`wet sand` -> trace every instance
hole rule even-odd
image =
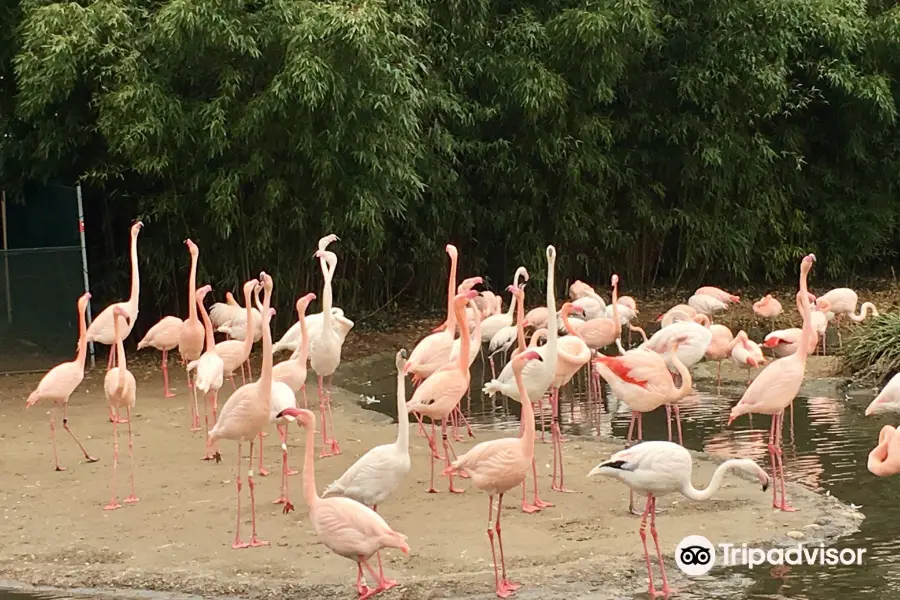
[[[69,424],[100,462],[86,464],[58,420],[60,459],[69,471],[53,472],[46,403],[24,410],[24,400],[41,376],[4,377],[4,398],[0,405],[0,436],[5,450],[0,469],[0,535],[5,542],[0,550],[0,578],[34,585],[167,591],[213,596],[270,597],[290,594],[309,599],[354,598],[355,564],[332,554],[311,532],[301,492],[301,475],[291,477],[292,498],[298,510],[286,516],[271,501],[278,495],[280,455],[275,427],[265,441],[265,465],[274,474],[256,478],[260,536],[273,546],[232,551],[235,511],[235,444],[222,442],[223,464],[203,463],[203,434],[189,432],[186,387],[177,367],[171,370],[177,398],[163,399],[159,371],[138,370],[138,406],[134,417],[138,504],[106,512],[112,453],[112,425],[108,423],[99,369],[90,374],[70,401]],[[626,512],[628,488],[610,479],[584,477],[594,465],[623,447],[623,440],[572,438],[565,444],[567,483],[576,493],[562,494],[549,491],[551,455],[549,443],[536,446],[543,498],[557,504],[535,515],[522,514],[518,490],[504,499],[504,545],[512,578],[525,584],[519,596],[536,597],[535,589],[552,598],[578,589],[598,594],[647,589],[637,519]],[[464,481],[465,495],[448,495],[446,479],[437,480],[438,494],[427,494],[429,459],[426,442],[413,431],[411,438],[412,470],[405,484],[379,511],[395,529],[408,535],[411,557],[389,550],[384,555],[388,576],[401,580],[402,586],[384,594],[385,598],[492,597],[491,552],[486,534],[487,497]],[[856,529],[858,514],[831,498],[788,484],[796,514],[772,511],[770,492],[763,492],[757,482],[731,475],[711,501],[699,504],[674,495],[661,499],[658,526],[671,578],[683,589],[693,584],[679,575],[672,556],[675,545],[686,535],[701,534],[715,541],[786,544],[801,531],[804,541],[828,540]],[[316,481],[320,490],[372,446],[394,440],[397,426],[381,415],[359,407],[359,396],[336,388],[334,395],[336,429],[344,454],[316,462]],[[127,426],[120,426],[120,493],[128,491]],[[303,430],[290,428],[290,466],[300,469],[304,445]],[[706,486],[716,462],[697,454],[693,479],[696,487]],[[475,439],[456,445],[460,454],[479,441],[503,435],[477,429]],[[248,511],[242,533],[249,538]]]

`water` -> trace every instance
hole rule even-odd
[[[900,590],[899,523],[900,477],[876,478],[865,469],[867,454],[875,444],[885,418],[865,418],[863,414],[872,394],[844,394],[831,385],[809,381],[795,403],[793,437],[786,416],[784,448],[785,473],[788,479],[820,492],[829,492],[844,502],[859,505],[866,516],[857,533],[836,542],[839,547],[867,549],[864,566],[807,567],[793,566],[779,570],[757,569],[742,577],[723,577],[725,572],[718,568],[710,574],[717,584],[695,586],[675,596],[688,600],[726,599],[763,600],[790,598],[814,600],[883,599]],[[727,457],[741,456],[752,458],[767,466],[766,438],[770,420],[761,416],[743,417],[730,428],[725,427],[729,410],[741,395],[745,387],[725,384],[719,391],[699,383],[699,395],[688,398],[681,409],[685,446]],[[607,393],[600,416],[587,408],[584,378],[576,379],[573,392],[565,390],[561,399],[561,421],[565,433],[625,437],[630,417],[626,406]],[[364,396],[372,396],[378,401],[365,406],[396,418],[394,360],[391,356],[372,361],[364,371],[348,370],[340,384]],[[518,403],[502,399],[492,400],[474,392],[467,415],[474,429],[493,428],[512,432],[518,429]],[[644,417],[644,439],[666,439],[666,425],[662,410]],[[0,600],[31,600],[53,597],[0,591]],[[483,380],[481,361],[476,359],[472,372],[473,384]],[[646,593],[634,597],[645,599]]]
[[[900,590],[900,524],[896,521],[900,511],[900,477],[877,478],[866,470],[867,455],[877,442],[879,429],[889,421],[882,417],[864,418],[864,410],[872,398],[871,392],[847,394],[830,383],[808,382],[795,402],[794,427],[791,436],[788,415],[785,420],[784,461],[786,478],[821,493],[830,493],[845,503],[857,505],[866,516],[858,532],[835,543],[840,548],[866,548],[863,566],[758,568],[746,573],[749,586],[736,593],[731,582],[723,582],[724,568],[718,568],[710,574],[720,582],[709,586],[697,586],[679,593],[677,597],[694,600],[719,599],[769,600],[776,598],[823,600],[885,598]],[[699,394],[686,399],[681,410],[685,446],[725,457],[749,457],[768,467],[767,436],[771,419],[765,416],[743,417],[726,429],[729,410],[742,395],[746,386],[725,384],[719,389],[699,383]],[[588,409],[585,380],[576,377],[574,392],[564,390],[560,403],[561,425],[565,433],[626,437],[630,416],[627,407],[606,392],[600,419]],[[366,407],[396,417],[395,377],[392,356],[377,368],[367,369],[367,375],[378,374],[372,379],[357,378],[344,384],[350,389],[380,400]],[[512,431],[518,430],[518,403],[500,399],[492,400],[474,392],[468,418],[474,429],[491,428]],[[664,413],[660,410],[644,417],[644,439],[667,439]],[[473,389],[483,379],[480,358],[472,366]]]

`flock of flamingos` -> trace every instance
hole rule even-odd
[[[710,320],[740,298],[715,287],[700,287],[686,304],[678,304],[659,318],[661,329],[649,338],[631,322],[639,311],[633,298],[618,295],[618,275],[611,276],[612,302],[608,306],[590,285],[575,281],[558,311],[554,285],[555,247],[547,246],[546,305],[525,313],[524,289],[530,275],[523,266],[516,271],[507,312],[498,294],[472,289],[483,282],[478,276],[456,284],[458,251],[451,245],[446,321],[408,353],[399,350],[397,359],[398,434],[395,442],[372,448],[319,496],[314,478],[315,414],[307,408],[307,363],[317,376],[322,458],[341,453],[331,416],[331,380],[341,361],[341,348],[354,323],[333,305],[332,282],[338,257],[327,246],[339,239],[329,234],[321,239],[316,252],[324,279],[320,313],[306,316],[313,292],[301,296],[296,303],[298,323],[273,345],[270,323],[273,277],[264,272],[243,285],[243,307],[228,293],[226,303],[204,305],[211,286],[196,287],[199,246],[186,240],[191,262],[188,290],[190,302],[187,320],[169,315],[152,327],[138,345],[161,350],[165,397],[170,397],[167,353],[177,348],[188,374],[192,431],[200,431],[200,400],[204,404],[206,460],[220,461],[219,440],[237,442],[237,519],[234,549],[269,545],[257,537],[253,453],[260,439],[259,470],[262,471],[262,437],[266,428],[276,424],[282,443],[282,497],[285,514],[293,509],[288,492],[286,429],[292,421],[306,429],[303,490],[313,528],[330,550],[357,563],[357,591],[362,600],[398,585],[385,577],[379,551],[391,547],[409,553],[406,536],[393,530],[376,511],[402,483],[409,470],[409,412],[416,417],[431,450],[431,492],[434,493],[435,461],[442,461],[450,492],[463,492],[454,485],[454,476],[468,479],[489,496],[488,535],[493,555],[496,595],[505,599],[521,586],[507,578],[500,521],[503,495],[521,485],[523,511],[530,514],[552,505],[540,498],[535,464],[535,406],[542,414],[548,397],[554,451],[552,490],[565,492],[558,391],[586,366],[590,375],[589,394],[600,394],[600,379],[633,411],[626,448],[599,463],[588,475],[608,475],[628,485],[632,491],[631,511],[637,513],[652,596],[670,592],[656,530],[656,497],[676,492],[694,500],[707,500],[718,489],[727,470],[741,470],[759,479],[764,491],[771,481],[774,508],[791,511],[785,492],[782,460],[782,423],[805,375],[806,358],[816,349],[832,319],[864,320],[876,307],[864,302],[858,313],[856,293],[846,287],[832,290],[817,298],[809,293],[806,279],[816,259],[811,253],[801,260],[797,304],[803,327],[771,332],[763,342],[777,359],[767,363],[759,344]],[[720,362],[729,359],[749,369],[763,367],[731,411],[729,424],[746,413],[771,415],[769,449],[771,476],[751,459],[725,460],[702,492],[691,485],[692,455],[682,445],[678,402],[692,391],[691,367],[704,359]],[[129,433],[130,493],[122,502],[136,503],[131,412],[136,400],[136,379],[128,370],[124,348],[138,313],[139,285],[137,242],[142,223],[131,226],[132,285],[129,301],[109,305],[87,328],[85,312],[90,295],[78,299],[79,345],[76,360],[55,366],[28,397],[27,406],[51,400],[50,425],[55,470],[62,471],[56,449],[56,408],[62,407],[63,424],[90,463],[92,458],[67,424],[67,401],[82,380],[88,341],[110,346],[104,389],[114,430],[110,510],[121,508],[116,491],[118,425],[126,423]],[[470,366],[487,343],[493,377],[482,390],[521,402],[521,434],[482,442],[457,457],[452,440],[460,440],[458,427],[468,426],[459,401],[470,389]],[[900,472],[900,438],[892,427],[884,426],[868,468],[878,476]],[[669,441],[642,441],[642,414],[664,406],[668,414]],[[250,444],[247,476],[253,525],[249,542],[241,541],[242,444]],[[900,412],[900,376],[893,378],[865,412]],[[784,310],[770,294],[753,305],[756,315],[773,320]],[[645,534],[648,526],[655,545],[663,588],[657,591]],[[262,340],[262,367],[256,382],[249,371],[253,343]],[[644,338],[639,347],[626,351],[621,342],[623,325]],[[227,378],[235,389],[220,408],[218,394]],[[633,492],[647,497],[642,513],[633,509]],[[499,374],[492,358],[513,353]],[[526,499],[526,475],[533,474],[533,500]],[[274,352],[289,349],[291,357],[274,365]],[[405,377],[411,374],[415,390],[407,402]],[[674,412],[679,444],[672,441],[672,415]],[[234,375],[240,369],[243,385],[236,387]],[[216,330],[230,339],[215,342]],[[368,561],[378,558],[377,572]],[[528,343],[525,328],[534,330]]]

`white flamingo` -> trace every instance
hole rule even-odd
[[[217,421],[217,394],[224,381],[224,364],[221,356],[217,353],[211,321],[204,305],[204,298],[211,290],[211,286],[207,285],[198,289],[195,294],[196,301],[205,329],[206,350],[198,359],[187,364],[188,373],[195,370],[194,379],[195,389],[204,396],[206,434],[205,453],[203,460],[213,460],[208,432],[210,428],[209,417],[209,407],[212,406],[213,422]]]

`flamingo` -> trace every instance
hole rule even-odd
[[[288,485],[288,477],[291,473],[288,467],[287,444],[287,426],[291,420],[281,415],[286,409],[297,408],[296,394],[291,386],[284,382],[274,380],[274,366],[271,388],[271,397],[269,415],[269,421],[275,424],[280,436],[282,455],[282,470],[281,495],[272,504],[283,504],[283,514],[289,514],[294,508],[289,498]],[[260,431],[258,438],[260,448],[258,469],[261,476],[268,476],[269,472],[263,467],[263,438],[264,432]],[[274,309],[269,309],[270,317],[274,315]]]
[[[211,286],[207,285],[195,291],[195,297],[205,329],[206,351],[196,360],[189,362],[187,366],[188,373],[194,370],[194,390],[202,393],[204,400],[204,408],[205,430],[209,432],[209,408],[212,404],[213,420],[217,421],[217,394],[223,383],[224,363],[222,357],[217,353],[211,321],[204,306],[204,298],[211,290]],[[202,460],[213,460],[208,434],[205,443],[205,454]]]
[[[678,321],[690,320],[697,316],[697,311],[692,307],[686,304],[679,304],[669,309],[665,314],[659,315],[656,320],[660,325],[661,328],[665,328]]]
[[[787,329],[774,331],[765,336],[763,346],[772,349],[773,354],[778,358],[786,357],[794,354],[797,350],[803,334],[801,328],[791,328]],[[818,335],[814,328],[811,335],[807,341],[808,346],[806,351],[813,352],[818,344]]]
[[[176,395],[169,389],[168,368],[168,352],[177,348],[183,322],[179,317],[171,316],[166,316],[148,330],[143,339],[137,344],[138,351],[149,346],[161,351],[162,355],[161,369],[164,377],[164,398],[170,398]]]
[[[138,314],[140,289],[139,270],[137,248],[137,240],[139,233],[143,226],[142,221],[137,221],[130,227],[130,235],[131,289],[128,301],[113,304],[107,307],[94,318],[86,333],[87,341],[104,344],[110,346],[107,370],[111,369],[115,364],[114,307],[118,306],[127,312],[128,320],[122,330],[123,338],[127,338],[131,332]],[[111,407],[110,409],[109,420],[114,418]]]
[[[266,546],[270,543],[258,539],[256,528],[255,485],[253,477],[253,450],[255,440],[270,420],[270,411],[272,391],[272,370],[273,366],[270,305],[273,282],[271,276],[263,272],[259,276],[264,289],[262,319],[263,341],[261,373],[258,380],[241,386],[229,398],[220,411],[217,422],[209,432],[209,444],[214,445],[219,439],[229,439],[237,442],[237,471],[236,475],[237,495],[237,519],[235,539],[232,548],[237,549],[252,547]],[[250,450],[247,479],[250,492],[252,523],[252,535],[249,543],[242,542],[240,538],[240,500],[242,485],[240,471],[242,454],[241,447],[244,442],[249,442]],[[221,462],[221,455],[217,452],[213,455],[217,462]]]
[[[826,300],[821,303],[813,303],[811,307],[811,312],[812,326],[816,334],[817,342],[821,339],[822,345],[822,354],[825,355],[827,351],[826,344],[826,339],[827,329],[829,322],[828,314],[834,314],[830,312],[830,306]]]
[[[897,431],[893,426],[887,425],[880,430],[878,445],[869,454],[867,464],[868,470],[875,475],[881,477],[894,475],[900,472],[900,436]]]
[[[189,315],[182,325],[178,345],[178,349],[184,363],[199,359],[202,353],[205,334],[205,330],[197,315],[196,292],[196,277],[199,249],[193,241],[188,238],[185,242],[191,256],[191,263],[188,292]],[[189,389],[191,393],[193,402],[189,401],[191,416],[191,431],[200,431],[199,412],[196,393],[190,372],[187,372],[187,380]]]
[[[695,309],[698,314],[703,314],[712,317],[714,313],[726,310],[728,305],[715,297],[703,294],[695,294],[689,298],[688,305]]]
[[[109,405],[116,415],[113,421],[113,461],[112,478],[110,487],[111,497],[110,503],[104,506],[104,510],[115,510],[123,506],[117,502],[116,481],[118,458],[118,434],[119,414],[122,408],[126,410],[129,438],[129,455],[131,466],[131,494],[122,501],[127,504],[139,502],[135,494],[135,480],[133,448],[133,434],[130,413],[136,402],[136,382],[134,376],[127,368],[124,347],[122,341],[123,333],[120,320],[128,320],[128,314],[124,308],[114,305],[114,322],[115,350],[117,357],[117,366],[107,371],[104,380],[104,392]]]
[[[558,339],[557,366],[551,388],[552,409],[554,413],[552,420],[552,437],[554,454],[553,463],[553,472],[551,490],[565,492],[571,491],[564,486],[564,475],[562,437],[558,422],[559,410],[559,389],[566,385],[579,370],[591,360],[592,352],[578,331],[574,330],[569,322],[569,314],[575,311],[583,314],[582,310],[567,302],[561,307],[561,318],[569,334]],[[559,480],[557,484],[557,469],[559,473]]]
[[[455,317],[452,306],[455,295],[458,254],[456,247],[448,244],[445,249],[450,258],[450,268],[448,282],[446,327],[444,331],[430,334],[421,340],[413,349],[405,367],[407,374],[413,374],[414,383],[421,381],[448,363],[455,335]]]
[[[710,286],[705,286],[697,289],[694,294],[697,295],[701,295],[710,296],[726,304],[740,302],[740,297],[732,294],[731,293],[716,287]]]
[[[687,339],[678,345],[678,359],[689,369],[703,359],[712,340],[712,331],[705,325],[709,325],[709,319],[704,315],[697,315],[693,318],[668,324],[654,334],[648,341],[643,343],[639,348],[645,350],[651,350],[663,354],[670,369],[674,371],[675,367],[672,361],[672,340],[683,336]],[[670,311],[669,315],[676,316],[681,313]]]
[[[809,254],[801,261],[799,302],[803,321],[802,334],[797,351],[790,356],[774,361],[765,368],[749,386],[738,403],[731,409],[729,425],[740,415],[752,413],[772,415],[772,423],[769,436],[769,452],[773,470],[773,477],[781,479],[781,504],[777,504],[776,487],[773,484],[773,506],[784,511],[793,511],[786,501],[781,444],[781,433],[784,411],[791,404],[798,393],[804,377],[807,357],[809,353],[809,340],[813,335],[807,286],[808,274],[815,260],[815,255]]]
[[[328,419],[331,415],[331,385],[332,377],[341,360],[342,339],[334,329],[331,320],[332,296],[332,282],[337,262],[337,256],[332,252],[320,249],[316,253],[316,257],[320,259],[320,266],[323,271],[324,280],[322,297],[323,303],[323,323],[318,335],[311,336],[309,342],[310,365],[317,374],[318,383],[317,387],[322,417],[323,450],[320,457],[334,456],[341,453],[334,431],[333,419],[331,422],[331,439],[328,438]],[[324,379],[327,378],[327,387]]]
[[[873,303],[867,302],[863,303],[858,312],[856,312],[858,300],[858,294],[853,290],[849,288],[835,288],[822,295],[815,301],[817,305],[825,305],[827,302],[827,307],[823,312],[829,310],[834,313],[838,321],[836,328],[838,333],[839,345],[842,349],[842,340],[840,330],[840,319],[845,315],[855,322],[862,322],[868,315],[870,311],[874,317],[879,316],[878,310]]]
[[[385,548],[396,548],[409,555],[409,548],[406,536],[393,530],[377,512],[361,503],[345,497],[320,498],[317,493],[314,473],[315,415],[307,409],[289,408],[281,416],[285,418],[295,418],[306,430],[306,445],[303,475],[303,492],[308,507],[310,520],[315,532],[332,552],[356,562],[358,569],[357,585],[358,600],[367,600],[377,594],[396,585],[397,582],[386,580],[382,574],[377,576],[367,560]],[[364,580],[363,566],[377,582],[377,588],[369,588]]]
[[[90,463],[97,462],[98,459],[89,455],[68,424],[67,407],[70,396],[83,380],[87,345],[85,312],[91,297],[90,293],[85,293],[79,299],[77,304],[79,323],[79,335],[77,355],[73,361],[63,363],[54,367],[44,375],[37,387],[29,396],[26,402],[26,407],[30,407],[42,399],[54,402],[50,412],[50,423],[51,439],[55,470],[64,472],[67,468],[60,465],[57,452],[55,418],[57,406],[62,405],[63,411],[63,427],[72,437],[82,452],[86,461]]]
[[[772,321],[772,325],[774,328],[774,322],[777,317],[782,314],[783,310],[781,303],[770,294],[768,294],[753,304],[753,312],[762,318],[769,319]]]
[[[711,324],[709,328],[712,335],[705,354],[706,360],[716,361],[717,365],[717,386],[721,386],[721,364],[723,360],[730,358],[735,347],[742,342],[732,334],[730,329],[725,326],[718,324]]]
[[[866,409],[865,416],[895,412],[900,412],[900,372],[892,377]]]
[[[484,319],[481,324],[481,330],[482,334],[481,339],[481,343],[490,343],[493,338],[501,329],[512,326],[513,324],[516,307],[516,298],[514,294],[506,313],[492,315]],[[518,287],[521,279],[526,283],[529,279],[529,275],[525,267],[520,266],[516,271],[513,280],[513,286]]]
[[[468,357],[468,366],[471,372],[471,365],[473,364],[481,349],[481,337],[482,339],[481,326],[482,316],[481,312],[476,310],[474,313],[474,328],[471,334]],[[457,441],[463,441],[458,432],[458,420],[463,421],[466,426],[469,437],[475,437],[469,424],[458,405],[451,414],[451,418],[454,440]],[[454,341],[451,351],[449,362],[451,363],[457,360],[460,355],[463,334]],[[466,393],[469,398],[469,409],[471,408],[470,387]],[[474,301],[470,301],[470,305],[474,306]],[[467,330],[466,336],[470,335]]]
[[[212,305],[209,311],[209,316],[214,328],[215,329],[232,321],[238,315],[244,311],[244,307],[237,303],[232,293],[229,291],[225,293],[226,303],[217,302]]]
[[[411,468],[409,452],[409,417],[406,409],[405,376],[404,371],[407,355],[406,350],[402,349],[396,354],[397,385],[398,434],[395,442],[374,447],[361,457],[336,480],[323,491],[322,497],[341,496],[352,499],[377,511],[377,506],[382,503],[397,490]],[[379,578],[389,589],[397,585],[397,581],[387,580],[384,576],[380,551],[378,554]]]
[[[490,540],[494,567],[496,596],[506,599],[522,586],[507,579],[500,521],[504,493],[523,483],[534,458],[535,430],[534,414],[522,374],[525,363],[531,360],[542,361],[538,351],[528,350],[515,356],[511,363],[522,406],[522,433],[520,437],[491,440],[479,443],[454,461],[443,473],[449,475],[467,473],[477,488],[489,494],[488,536]],[[497,514],[494,530],[490,529],[495,495],[498,495]],[[500,569],[498,569],[493,537],[496,532],[500,552]]]
[[[464,305],[478,294],[473,290],[454,297],[453,306],[457,325],[460,329],[462,340],[460,353],[456,363],[450,363],[423,381],[406,404],[406,411],[416,413],[420,423],[422,417],[427,416],[432,420],[432,434],[428,439],[431,450],[431,482],[427,493],[436,493],[434,486],[434,463],[437,453],[435,434],[435,420],[441,419],[444,458],[450,466],[450,452],[452,447],[447,437],[447,418],[458,405],[463,395],[469,387],[470,375],[467,357],[471,340],[463,325],[464,321]],[[460,493],[465,491],[454,487],[452,474],[449,479],[449,492]],[[404,374],[409,373],[409,361],[404,368]]]
[[[254,288],[253,291],[255,306],[252,306],[249,301],[245,299],[245,308],[232,312],[231,318],[226,322],[218,326],[216,331],[227,335],[232,339],[238,341],[242,341],[247,337],[248,323],[251,323],[252,331],[252,342],[258,342],[261,338],[261,305],[258,288]]]
[[[233,376],[234,371],[241,366],[242,384],[247,382],[243,375],[243,363],[248,362],[252,350],[253,338],[244,334],[241,339],[229,339],[215,344],[215,351],[222,358],[224,376],[231,380],[232,386],[236,389]],[[250,301],[252,295],[259,287],[259,280],[251,279],[243,284],[243,292],[245,304],[241,309],[245,314],[245,319],[250,321],[253,308]]]
[[[285,350],[295,353],[299,347],[302,338],[300,321],[298,321],[288,329],[282,337],[273,347],[275,353]],[[345,316],[344,310],[338,307],[332,307],[332,319],[333,325],[340,336],[343,342],[349,332],[355,324]],[[320,328],[324,317],[321,312],[305,316],[305,320],[308,334],[311,335]]]
[[[730,470],[739,470],[756,477],[761,484],[764,492],[767,488],[770,480],[766,472],[751,459],[729,459],[717,467],[708,486],[701,491],[695,488],[691,481],[693,459],[689,451],[676,443],[661,441],[647,441],[618,452],[592,469],[587,476],[605,475],[622,481],[634,492],[647,496],[646,507],[642,516],[639,532],[644,550],[649,582],[648,593],[651,599],[659,595],[654,586],[650,559],[646,541],[646,527],[649,516],[650,532],[655,546],[663,584],[661,595],[668,597],[672,591],[669,587],[656,528],[656,498],[676,492],[691,500],[705,501],[712,497],[721,486],[726,472]]]
[[[747,386],[751,384],[750,374],[751,368],[755,368],[763,366],[766,362],[766,360],[759,345],[755,342],[749,339],[745,331],[741,330],[735,337],[740,342],[732,348],[731,357],[732,361],[741,366],[747,368],[748,374]]]

